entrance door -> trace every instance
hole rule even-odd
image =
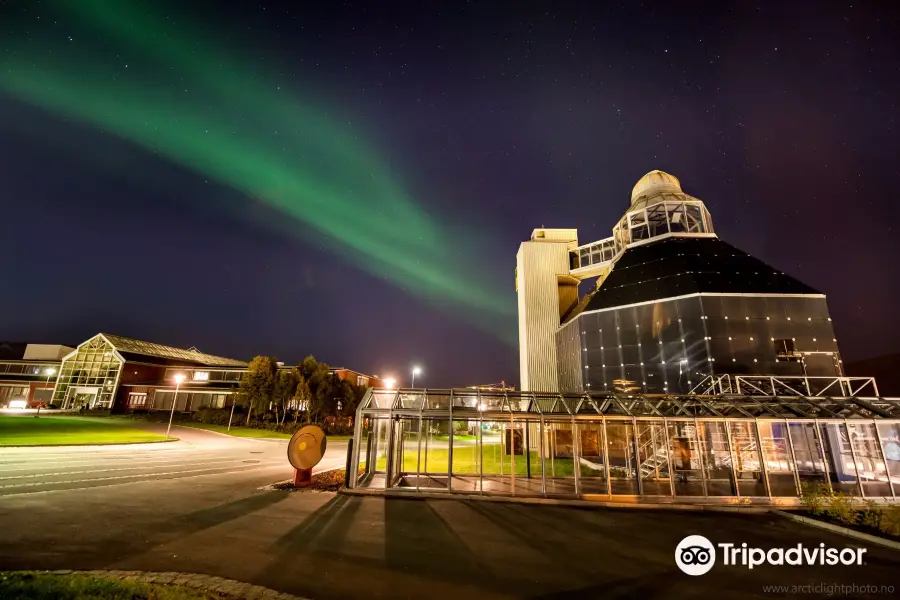
[[[74,397],[74,402],[75,406],[81,407],[82,405],[89,409],[94,407],[96,399],[96,393],[76,393]]]

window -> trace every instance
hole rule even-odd
[[[147,393],[129,393],[129,406],[139,406],[141,407],[146,406],[147,400]]]
[[[208,381],[210,376],[210,372],[200,371],[194,371],[192,377],[194,381]]]
[[[356,385],[360,387],[368,387],[369,379],[368,377],[362,376],[357,376],[357,380]]]
[[[791,339],[775,339],[774,342],[775,353],[778,360],[785,360],[789,361],[794,360],[799,360],[800,358],[799,354],[795,352],[795,342]]]

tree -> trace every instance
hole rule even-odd
[[[286,414],[288,401],[294,397],[297,387],[299,381],[302,376],[298,368],[294,368],[289,370],[278,370],[276,380],[274,386],[274,395],[276,410],[276,423],[278,420],[278,408],[281,408],[281,415],[280,424],[283,425]]]
[[[307,415],[307,422],[309,422],[309,406],[311,398],[311,393],[306,379],[302,374],[298,374],[298,381],[294,393],[293,399],[296,403],[299,409],[305,411]],[[296,425],[298,409],[295,413],[295,417],[294,421]]]
[[[257,356],[250,362],[248,369],[243,375],[237,392],[248,403],[248,410],[246,424],[249,426],[252,413],[254,408],[258,411],[265,410],[267,404],[271,401],[276,380],[277,368],[277,363],[273,357]]]

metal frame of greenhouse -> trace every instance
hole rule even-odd
[[[350,489],[402,495],[428,492],[632,502],[795,504],[806,485],[882,502],[893,502],[900,494],[900,398],[847,396],[657,395],[599,393],[569,394],[421,389],[370,389],[358,407],[349,472],[359,476],[347,478]]]

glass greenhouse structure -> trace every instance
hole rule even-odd
[[[805,485],[816,484],[859,497],[890,501],[900,494],[900,399],[845,397],[702,395],[551,394],[468,390],[370,389],[358,408],[350,473],[349,488],[395,494],[431,492],[633,502],[795,503]]]

